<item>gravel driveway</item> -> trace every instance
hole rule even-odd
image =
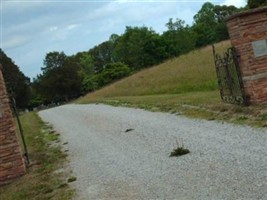
[[[255,129],[245,126],[238,126],[220,122],[200,120],[194,120],[181,116],[156,112],[150,112],[139,109],[126,108],[92,104],[90,105],[67,105],[39,112],[39,114],[43,120],[52,124],[61,135],[62,143],[69,142],[65,147],[69,149],[70,165],[77,180],[75,184],[79,193],[77,199],[179,199],[212,199],[217,200],[221,199],[234,200],[239,199],[254,200],[258,199],[267,200],[267,131],[262,129]],[[184,146],[189,149],[192,153],[179,157],[169,157],[170,152],[176,147],[176,140],[183,141]]]

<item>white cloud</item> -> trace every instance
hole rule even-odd
[[[68,25],[67,28],[69,30],[76,28],[78,25],[79,24],[70,24],[72,25]]]
[[[246,4],[246,0],[226,0],[220,5],[227,5],[228,6],[233,5],[237,7],[237,8],[244,7],[245,7],[247,3]]]
[[[26,43],[27,42],[27,38],[19,35],[13,35],[13,36],[9,38],[8,37],[4,43],[3,41],[2,48],[4,49],[8,49],[20,46]]]
[[[48,29],[52,32],[58,30],[58,27],[57,26],[53,26]]]

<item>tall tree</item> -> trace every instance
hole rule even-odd
[[[67,58],[67,57],[64,52],[59,52],[53,51],[55,52],[51,52],[47,53],[43,63],[45,67],[41,68],[43,72],[43,73],[47,73],[49,71],[53,69],[62,67],[64,63]]]
[[[216,27],[215,32],[216,30],[216,41],[219,41],[229,39],[229,35],[225,20],[228,17],[234,14],[235,13],[239,12],[240,9],[239,9],[232,5],[228,6],[224,5],[217,5],[215,6],[214,7],[215,19],[217,24]]]
[[[195,31],[197,35],[197,39],[196,44],[198,47],[208,45],[206,44],[210,44],[215,41],[216,41],[216,21],[215,17],[214,6],[212,3],[208,2],[205,2],[202,7],[194,17],[194,20],[195,22],[193,26],[193,30]]]
[[[225,18],[239,11],[240,10],[233,6],[220,6],[218,5],[216,6],[209,2],[206,2],[194,17],[194,24],[192,28],[195,32],[197,36],[197,40],[196,45],[198,47],[207,45],[216,42],[230,38],[229,37],[228,32],[225,21]]]
[[[52,102],[62,101],[66,101],[71,98],[79,96],[81,92],[81,78],[78,72],[79,68],[73,57],[67,57],[64,52],[51,52],[46,55],[44,62],[45,66],[42,70],[43,70],[43,74],[38,76],[38,80],[40,87],[41,94],[45,97],[47,103]]]
[[[7,56],[1,48],[0,51],[0,61],[3,67],[3,74],[7,87],[7,88],[9,95],[15,98],[17,106],[20,108],[25,108],[28,106],[30,99],[30,79],[23,74],[19,69],[19,68],[12,60],[12,59]]]
[[[115,47],[114,45],[115,45],[114,41],[110,40],[102,43],[89,50],[89,55],[90,53],[93,59],[94,70],[97,74],[102,72],[104,68],[103,67],[108,63],[112,62],[112,54]]]
[[[79,62],[78,60],[80,69],[79,70],[79,74],[82,80],[82,93],[84,94],[88,92],[92,91],[96,88],[96,84],[94,81],[95,70],[94,69],[93,57],[88,53],[83,53],[80,57]]]
[[[194,33],[190,28],[188,25],[185,25],[185,21],[178,19],[177,18],[175,22],[174,23],[171,17],[166,25],[168,29],[166,32],[164,32],[162,36],[165,41],[166,45],[166,49],[168,56],[168,57],[172,57],[177,56],[181,54],[186,53],[193,49],[194,49],[196,41],[196,37]]]
[[[159,42],[159,35],[152,30],[144,26],[142,27],[126,27],[125,33],[119,38],[116,46],[113,53],[113,57],[114,57],[116,62],[122,62],[126,64],[133,70],[138,70],[158,63],[160,58],[165,55],[162,55],[162,46],[158,46]],[[152,47],[155,50],[151,51]]]

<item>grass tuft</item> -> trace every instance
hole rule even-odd
[[[176,157],[184,155],[190,153],[190,151],[189,150],[182,147],[179,147],[175,149],[171,152],[170,157]]]
[[[182,146],[179,146],[178,140],[176,138],[176,141],[177,147],[171,152],[169,157],[177,157],[190,153],[190,151],[184,147],[183,143],[182,142]]]
[[[67,182],[69,183],[72,182],[76,181],[78,179],[75,177],[72,177],[68,178]]]

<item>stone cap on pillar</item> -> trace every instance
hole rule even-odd
[[[261,7],[247,10],[248,11],[239,12],[228,17],[226,17],[226,21],[229,21],[235,18],[244,16],[248,15],[257,14],[255,13],[265,12],[263,11],[267,12],[267,6],[263,6],[265,7]]]

